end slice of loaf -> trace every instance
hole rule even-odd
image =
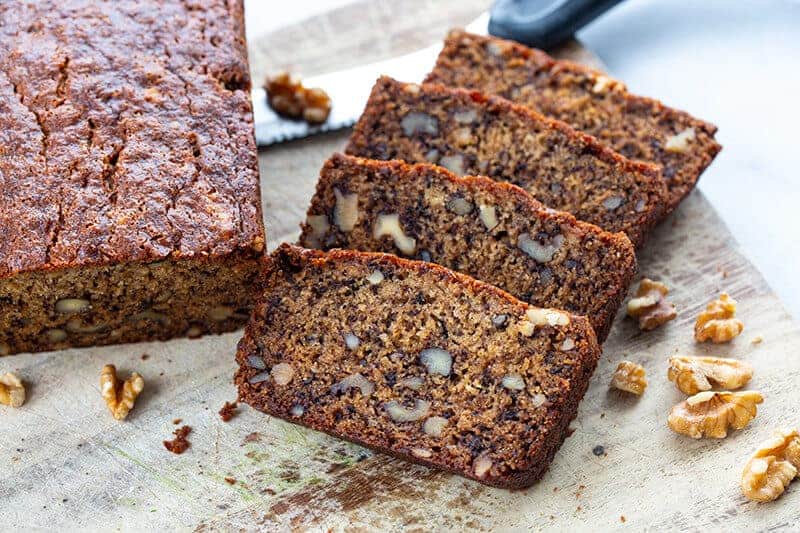
[[[556,60],[541,50],[528,48],[515,42],[454,30],[448,36],[433,71],[428,76],[426,81],[467,88],[501,96],[568,123],[577,129],[592,135],[626,157],[658,164],[669,189],[669,210],[674,209],[684,197],[692,191],[702,173],[722,148],[715,140],[716,126],[664,105],[657,100],[628,93],[624,84],[598,71],[572,62]]]
[[[391,253],[433,262],[492,284],[533,305],[563,309],[589,318],[601,343],[605,339],[617,310],[636,271],[636,260],[632,244],[623,233],[611,234],[593,225],[578,221],[568,213],[547,208],[519,187],[482,177],[459,177],[440,167],[427,164],[410,165],[399,161],[377,161],[336,154],[323,167],[299,242],[303,247],[324,249],[341,248]]]
[[[520,186],[548,207],[572,213],[579,219],[595,224],[608,231],[624,231],[637,247],[642,243],[648,231],[663,215],[666,205],[667,191],[657,166],[628,160],[600,143],[595,138],[579,132],[562,122],[547,118],[529,109],[499,97],[432,84],[406,84],[383,76],[374,86],[365,110],[354,130],[346,150],[348,154],[380,160],[399,159],[412,163],[436,163],[459,175],[483,175]]]
[[[430,263],[405,260],[391,255],[342,250],[326,252],[307,250],[284,244],[275,251],[262,282],[261,295],[237,352],[238,371],[235,378],[241,400],[269,414],[412,461],[453,472],[497,487],[516,488],[529,486],[543,474],[566,435],[601,353],[588,320],[560,311],[533,307],[494,287]]]

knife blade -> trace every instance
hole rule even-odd
[[[351,126],[356,122],[363,110],[375,81],[382,75],[387,75],[402,81],[421,81],[433,66],[442,44],[438,43],[426,48],[401,56],[348,69],[303,79],[303,84],[308,87],[319,87],[327,92],[333,104],[328,120],[320,125],[311,125],[303,121],[287,119],[276,114],[268,105],[265,90],[261,87],[253,89],[251,94],[253,107],[256,141],[258,146],[265,146]],[[468,32],[486,35],[489,18],[488,13],[484,13],[465,28]]]

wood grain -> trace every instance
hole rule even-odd
[[[646,335],[620,316],[604,348],[604,354],[568,439],[543,480],[531,489],[509,493],[393,459],[240,407],[237,416],[225,424],[216,414],[226,400],[235,399],[233,354],[239,333],[209,338],[16,356],[0,359],[0,368],[17,372],[28,385],[29,401],[21,410],[0,409],[0,528],[89,529],[311,530],[537,530],[680,529],[684,530],[795,529],[800,505],[800,482],[774,504],[746,503],[737,486],[746,455],[778,425],[800,425],[797,413],[800,331],[704,198],[696,191],[660,228],[640,256],[641,273],[667,282],[680,312],[677,321]],[[441,37],[452,20],[466,23],[485,2],[407,0],[355,5],[252,44],[255,73],[259,76],[292,56],[296,67],[311,73],[324,62],[328,69],[411,49]],[[727,355],[749,360],[757,369],[751,386],[762,391],[766,399],[752,425],[722,441],[695,441],[673,434],[666,426],[667,411],[683,397],[666,379],[667,358],[675,353]],[[271,246],[296,237],[320,167],[326,156],[344,146],[346,131],[269,148],[260,154],[264,207]],[[691,326],[699,310],[723,289],[739,300],[745,333],[729,346],[695,345]],[[107,362],[115,363],[123,376],[136,369],[144,376],[147,385],[128,421],[118,424],[108,414],[99,393],[99,370]],[[644,396],[638,400],[609,390],[608,382],[618,360],[624,357],[645,365],[650,383]],[[175,417],[192,426],[191,448],[181,456],[169,454],[160,443],[171,436]],[[757,346],[749,341],[758,334],[766,340]]]

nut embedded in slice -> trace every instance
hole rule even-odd
[[[725,438],[729,428],[738,429],[744,428],[757,414],[756,404],[763,403],[763,397],[759,392],[753,391],[732,392],[726,391],[715,392],[705,391],[699,393],[676,405],[671,409],[668,419],[668,425],[673,431],[696,439],[703,438]]]
[[[719,299],[708,304],[705,310],[698,317],[695,326],[695,339],[699,342],[705,342],[710,340],[714,343],[722,343],[729,342],[741,333],[744,327],[743,323],[739,320],[734,318],[736,310],[736,306],[737,302],[726,293],[722,293]]]
[[[645,370],[641,365],[628,361],[624,360],[619,363],[617,368],[612,377],[611,386],[617,389],[639,395],[643,394],[647,385],[646,374]]]
[[[144,380],[138,373],[133,372],[130,377],[121,384],[117,378],[115,365],[107,364],[102,368],[100,379],[101,394],[114,418],[117,420],[124,420],[133,407],[136,399],[143,389],[144,385]]]
[[[344,193],[337,188],[334,188],[335,201],[334,212],[334,222],[339,229],[344,232],[349,232],[353,230],[357,222],[359,214],[358,209],[358,195],[354,193]]]
[[[765,502],[777,499],[796,476],[800,467],[800,436],[796,429],[780,429],[768,441],[763,442],[747,462],[742,473],[741,486],[742,492],[746,498],[752,501]]]
[[[15,374],[9,372],[3,375],[0,375],[0,403],[12,407],[17,408],[22,406],[26,398],[24,385],[21,381]]]
[[[405,234],[400,224],[399,214],[379,214],[373,228],[373,237],[378,240],[384,236],[388,236],[392,237],[397,248],[405,255],[412,255],[416,248],[416,239]]]
[[[640,330],[651,330],[665,323],[674,319],[677,315],[675,306],[664,298],[669,291],[666,285],[643,277],[637,290],[635,297],[628,302],[627,309],[628,315],[633,318],[638,318]]]
[[[729,358],[706,357],[675,356],[669,359],[668,379],[676,384],[677,388],[686,395],[691,395],[714,388],[719,388],[730,390],[741,388],[751,379],[754,369],[749,363]]]

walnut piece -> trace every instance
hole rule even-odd
[[[334,187],[335,202],[334,213],[334,222],[339,229],[343,232],[351,232],[355,227],[359,216],[358,205],[358,195],[355,193],[344,194],[338,188]]]
[[[617,389],[639,395],[643,394],[647,385],[645,369],[640,365],[623,359],[618,365],[612,377],[611,386]]]
[[[741,486],[742,492],[747,499],[758,502],[768,502],[776,499],[781,495],[792,480],[797,477],[800,466],[800,436],[796,429],[780,429],[768,441],[763,442],[747,462],[742,473]]]
[[[734,318],[736,310],[736,306],[737,302],[726,293],[722,293],[719,299],[708,304],[705,310],[698,317],[695,326],[695,339],[699,342],[705,342],[710,340],[714,343],[722,343],[729,342],[741,333],[744,328],[743,323],[739,320]]]
[[[696,439],[703,438],[726,438],[729,427],[739,430],[743,428],[757,415],[756,404],[763,403],[763,398],[760,393],[753,391],[732,392],[726,391],[715,392],[705,391],[694,395],[673,407],[668,418],[668,425],[673,431]]]
[[[392,400],[383,404],[384,408],[392,420],[396,422],[403,422],[416,421],[426,417],[430,409],[430,402],[424,400],[416,399],[413,408],[407,408],[396,401]]]
[[[275,112],[281,115],[296,119],[302,119],[312,124],[320,124],[326,122],[331,110],[331,101],[326,92],[318,88],[305,88],[298,78],[292,77],[288,72],[283,72],[275,76],[267,78],[264,86],[269,104]]]
[[[326,235],[330,227],[327,216],[325,215],[307,215],[306,224],[311,228],[311,232],[309,236],[309,241],[312,247],[319,248],[323,243],[323,239]]]
[[[66,298],[58,300],[55,304],[55,312],[63,314],[70,314],[79,313],[91,307],[91,305],[89,300],[74,298]]]
[[[3,375],[0,375],[0,403],[12,407],[17,408],[22,406],[26,397],[24,385],[21,381],[15,374],[9,372]]]
[[[558,234],[546,240],[537,239],[531,238],[530,233],[523,233],[518,236],[517,244],[520,249],[539,263],[546,263],[552,260],[555,255],[560,249],[564,242],[564,235]]]
[[[117,420],[124,420],[133,407],[136,399],[143,389],[144,385],[144,380],[138,373],[134,372],[131,375],[124,383],[120,383],[117,378],[115,365],[106,364],[101,371],[100,380],[101,394],[114,418]]]
[[[682,392],[688,395],[717,388],[729,390],[742,388],[751,378],[755,369],[748,363],[730,358],[706,357],[675,356],[669,359],[668,379],[676,384],[677,388]]]
[[[401,121],[401,126],[406,136],[411,137],[417,134],[421,134],[438,135],[439,130],[437,118],[422,112],[412,111],[403,117]]]
[[[668,137],[664,145],[665,151],[681,153],[685,152],[689,149],[689,145],[696,139],[696,133],[694,128],[690,127],[683,130],[675,135]]]
[[[442,156],[439,161],[439,165],[447,169],[455,174],[462,177],[465,173],[464,160],[462,155],[458,154],[451,154]]]
[[[675,306],[664,298],[670,291],[665,285],[647,278],[643,278],[634,297],[627,303],[627,312],[630,317],[638,319],[640,329],[647,331],[652,330],[674,319],[677,315]]]
[[[390,236],[399,250],[406,255],[412,255],[416,248],[416,239],[405,234],[400,224],[399,214],[379,214],[373,227],[373,236],[376,240],[380,240],[384,236]]]
[[[479,218],[483,223],[487,230],[491,231],[493,229],[499,224],[497,217],[496,207],[492,205],[485,205],[481,204],[479,207]]]
[[[432,374],[438,374],[446,377],[450,375],[453,363],[453,355],[448,351],[438,347],[424,349],[420,352],[419,359],[421,364],[425,366],[428,372]]]
[[[569,316],[562,312],[553,309],[533,308],[529,308],[526,312],[525,317],[518,322],[516,327],[520,334],[524,336],[529,337],[533,335],[536,327],[555,326],[564,326],[569,324]],[[499,325],[503,326],[505,320]]]

